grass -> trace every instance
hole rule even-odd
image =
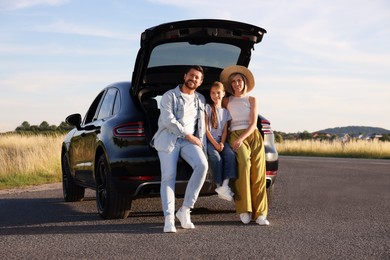
[[[15,188],[48,183],[61,182],[61,170],[60,155],[61,145],[64,135],[22,135],[13,134],[9,135],[0,135],[0,189]],[[309,140],[301,141],[295,141],[287,140],[282,143],[277,143],[276,146],[280,155],[339,157],[360,158],[390,159],[390,142],[368,141],[354,141],[344,144],[340,142],[320,141]]]
[[[61,178],[60,152],[63,135],[18,135],[0,135],[0,189],[20,187],[49,183],[60,182]]]
[[[344,143],[337,141],[326,141],[304,140],[287,140],[282,143],[276,143],[277,150],[280,155],[309,156],[337,157],[354,158],[388,159],[390,159],[390,142],[357,140]]]

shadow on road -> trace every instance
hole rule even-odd
[[[144,234],[161,233],[163,214],[159,207],[161,207],[159,198],[149,199],[141,199],[133,202],[133,210],[127,219],[108,220],[104,220],[97,214],[95,197],[87,197],[82,202],[67,203],[61,198],[27,198],[28,194],[21,198],[0,198],[0,235],[35,235],[40,234],[107,233],[121,233]],[[239,224],[237,221],[220,221],[216,220],[215,216],[234,213],[234,207],[229,207],[232,209],[220,208],[213,208],[199,207],[192,210],[193,219],[197,219],[196,224],[200,226],[232,225]],[[178,206],[182,203],[178,198]]]

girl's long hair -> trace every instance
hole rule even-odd
[[[212,100],[211,113],[211,124],[212,128],[216,129],[218,128],[218,124],[216,108],[214,103]],[[215,88],[219,89],[223,91],[225,91],[224,85],[220,82],[219,81],[215,81],[212,85],[210,89]]]

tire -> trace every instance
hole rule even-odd
[[[112,184],[111,175],[108,163],[105,155],[103,153],[99,158],[97,163],[96,174],[96,196],[97,210],[99,215],[104,219],[122,219],[127,218],[130,212],[131,206],[131,199],[117,192]]]
[[[68,157],[66,153],[65,152],[62,156],[62,179],[63,195],[66,202],[74,202],[83,200],[85,193],[85,188],[80,186],[76,185],[73,178],[71,174],[69,161]]]

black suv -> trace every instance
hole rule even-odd
[[[189,65],[201,65],[205,72],[204,84],[197,89],[208,99],[211,83],[219,79],[219,75],[224,67],[235,64],[248,66],[254,45],[260,42],[266,31],[260,27],[238,22],[223,20],[189,20],[163,24],[145,30],[141,35],[140,48],[136,59],[131,82],[115,83],[104,88],[94,100],[83,119],[79,113],[68,116],[66,122],[76,127],[66,135],[62,147],[62,160],[63,194],[67,202],[83,200],[85,188],[90,188],[96,190],[97,209],[100,216],[105,219],[116,218],[126,218],[130,211],[132,199],[160,195],[160,163],[156,150],[150,146],[150,140],[156,131],[159,114],[159,101],[163,93],[183,82],[183,77]],[[265,141],[268,192],[272,190],[278,167],[278,155],[274,145],[274,137],[269,121],[259,115],[258,127]],[[187,163],[182,160],[178,162],[178,170],[176,184],[176,192],[179,196],[183,194],[192,170]],[[215,188],[210,171],[201,191],[201,195],[213,195]]]

